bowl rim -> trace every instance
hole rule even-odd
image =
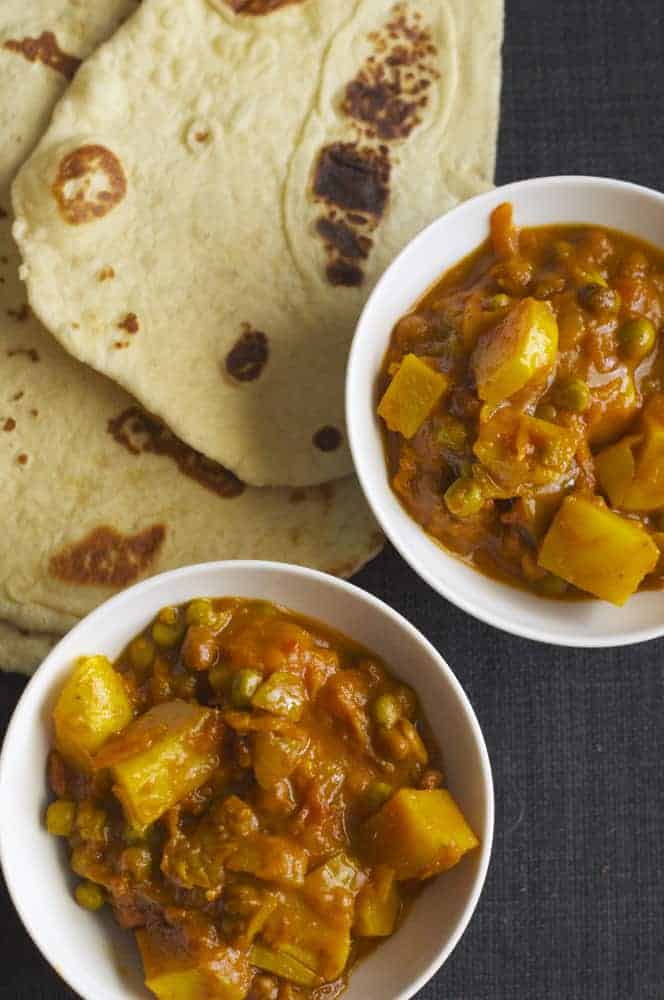
[[[384,508],[380,498],[381,488],[367,472],[358,439],[361,420],[355,398],[356,384],[362,384],[362,379],[357,375],[359,354],[368,335],[367,318],[393,279],[394,272],[429,239],[433,231],[468,212],[481,211],[484,205],[493,201],[498,193],[507,200],[512,193],[540,185],[562,188],[584,186],[640,194],[659,202],[664,208],[664,192],[629,181],[600,176],[576,174],[534,176],[494,187],[462,202],[438,217],[407,243],[382,274],[365,304],[359,317],[348,356],[345,387],[345,409],[348,440],[356,473],[366,500],[387,538],[416,574],[436,592],[473,617],[503,632],[542,643],[575,648],[611,648],[641,643],[664,635],[664,618],[661,625],[636,628],[631,632],[613,631],[592,637],[580,630],[558,633],[554,627],[543,622],[537,627],[522,623],[516,615],[510,618],[485,608],[483,604],[460,596],[454,587],[428,570],[411,552],[393,525],[391,516]],[[458,556],[441,546],[442,551],[452,560],[467,566]],[[419,530],[434,544],[438,544],[420,527]],[[417,523],[404,511],[413,523]]]
[[[40,952],[60,978],[87,1000],[94,1000],[89,991],[89,979],[74,969],[63,970],[49,946],[43,944],[38,923],[33,920],[32,910],[23,905],[20,889],[21,874],[13,869],[7,851],[5,830],[12,824],[11,811],[1,807],[11,794],[11,785],[8,775],[11,764],[13,735],[21,729],[24,713],[34,705],[42,705],[52,685],[51,670],[57,667],[62,643],[76,640],[78,634],[133,600],[138,592],[146,596],[188,576],[203,573],[244,572],[291,575],[320,583],[348,594],[352,599],[370,606],[377,613],[388,617],[422,647],[434,669],[443,674],[465,716],[477,750],[485,815],[478,862],[467,901],[452,933],[422,974],[392,1000],[410,1000],[443,966],[463,935],[475,911],[485,883],[492,853],[495,828],[495,796],[491,762],[482,730],[469,698],[453,670],[431,641],[400,613],[376,596],[347,581],[310,568],[280,562],[257,560],[224,560],[190,565],[163,573],[139,582],[108,599],[83,618],[56,644],[29,680],[13,712],[0,749],[0,865],[11,901],[25,929]],[[104,993],[104,997],[110,1000],[112,995]],[[112,1000],[121,1000],[116,994]]]

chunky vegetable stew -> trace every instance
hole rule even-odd
[[[78,903],[93,911],[108,903],[121,926],[135,930],[149,989],[161,1000],[328,1000],[342,994],[350,968],[360,956],[395,929],[422,881],[454,866],[478,841],[445,786],[440,761],[413,690],[392,677],[377,656],[322,625],[266,602],[229,598],[192,600],[186,607],[164,607],[147,629],[132,641],[114,666],[102,655],[79,659],[54,708],[55,746],[48,761],[50,784],[57,797],[46,813],[48,831],[68,840]]]
[[[661,335],[664,313],[664,253],[634,238],[605,228],[578,225],[517,229],[508,203],[492,213],[490,239],[446,274],[395,327],[381,377],[379,412],[385,427],[387,461],[393,489],[411,516],[435,539],[485,573],[550,597],[594,595],[621,606],[638,588],[660,586],[664,575],[664,364]]]

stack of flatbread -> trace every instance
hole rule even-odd
[[[238,558],[282,559],[349,576],[380,549],[381,537],[353,475],[344,429],[343,382],[348,348],[360,310],[382,270],[417,231],[456,202],[490,186],[493,177],[499,98],[503,0],[133,0],[5,0],[0,11],[0,537],[0,667],[30,671],[71,624],[115,591],[156,572],[194,562]]]

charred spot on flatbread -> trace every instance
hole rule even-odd
[[[223,498],[229,499],[242,495],[246,485],[227,469],[181,442],[161,421],[133,405],[108,422],[108,430],[115,440],[133,454],[150,453],[168,457],[174,461],[182,473]]]
[[[365,230],[375,228],[384,212],[389,198],[390,162],[383,146],[376,149],[362,148],[355,143],[334,143],[321,149],[315,169],[313,185],[315,198],[324,205],[324,214],[316,221],[316,231],[323,240],[327,256],[326,275],[332,286],[361,286],[364,276],[360,262],[368,257],[373,243]]]
[[[387,157],[378,150],[362,149],[355,143],[336,142],[323,148],[319,155],[314,178],[314,192],[317,198],[330,206],[376,217],[382,216],[388,200],[390,167]]]
[[[99,282],[104,282],[113,279],[115,276],[115,272],[114,268],[110,266],[106,266],[99,271],[97,275]]]
[[[341,106],[342,113],[366,128],[366,135],[386,141],[403,140],[421,123],[421,112],[428,102],[428,92],[433,83],[440,75],[436,65],[437,50],[428,27],[421,25],[418,13],[410,14],[406,4],[396,4],[385,27],[369,36],[372,52],[354,78],[347,84]]]
[[[52,190],[61,214],[69,225],[85,224],[104,217],[125,198],[127,187],[127,181],[121,161],[113,152],[99,144],[83,145],[65,156],[60,164]]]
[[[421,114],[429,99],[428,91],[439,74],[436,63],[437,52],[430,30],[421,23],[421,13],[410,13],[406,4],[400,3],[394,7],[386,24],[368,36],[371,52],[355,76],[345,87],[340,107],[341,114],[351,122],[356,134],[353,142],[337,142],[322,149],[315,167],[313,186],[315,199],[325,204],[325,214],[316,221],[316,231],[323,241],[327,255],[326,276],[332,286],[361,286],[364,276],[362,263],[368,256],[374,244],[369,234],[379,225],[388,204],[391,166],[390,145],[406,139],[421,121]]]
[[[49,574],[64,582],[72,584],[123,587],[133,582],[150,567],[164,542],[167,530],[163,524],[155,524],[133,535],[124,535],[109,525],[100,525],[79,541],[71,544],[51,556],[49,563]]]
[[[131,312],[126,314],[124,318],[117,324],[118,328],[123,330],[132,335],[137,333],[140,327],[138,319],[135,313]]]
[[[4,420],[2,426],[2,430],[6,432],[10,432],[14,430],[16,426],[16,421],[13,417],[9,417]]]
[[[351,259],[365,259],[369,254],[373,241],[368,237],[355,231],[353,227],[344,221],[322,217],[317,221],[316,230],[330,248],[330,252],[335,251],[341,256]]]
[[[313,441],[314,445],[320,450],[324,452],[330,452],[335,450],[340,447],[343,439],[341,432],[335,426],[326,426],[321,428],[314,434]]]
[[[236,13],[245,15],[258,16],[267,15],[281,8],[292,4],[305,2],[302,0],[225,0],[226,4]]]
[[[269,358],[269,343],[266,334],[245,325],[244,331],[228,353],[225,360],[225,370],[232,379],[241,382],[255,381],[261,374]]]
[[[25,37],[21,39],[9,39],[4,42],[4,48],[21,55],[30,62],[40,62],[46,66],[60,73],[69,80],[73,78],[81,63],[80,59],[64,52],[60,48],[55,34],[50,31],[45,31],[39,36],[34,38],[30,37]]]

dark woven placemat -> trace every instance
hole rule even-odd
[[[663,642],[605,652],[560,650],[506,636],[478,623],[433,594],[390,549],[355,580],[402,612],[438,646],[461,679],[478,713],[492,757],[497,795],[497,833],[491,871],[475,918],[450,961],[418,997],[427,1000],[664,1000],[664,780],[661,763],[664,705]],[[620,177],[664,188],[664,122],[660,113],[664,89],[664,0],[552,0],[508,0],[503,111],[497,181],[501,183],[529,176],[559,173],[588,173]],[[73,995],[39,957],[2,892],[0,896],[0,997],[4,1000],[71,1000]],[[23,685],[18,677],[0,677],[0,724],[3,728]]]

